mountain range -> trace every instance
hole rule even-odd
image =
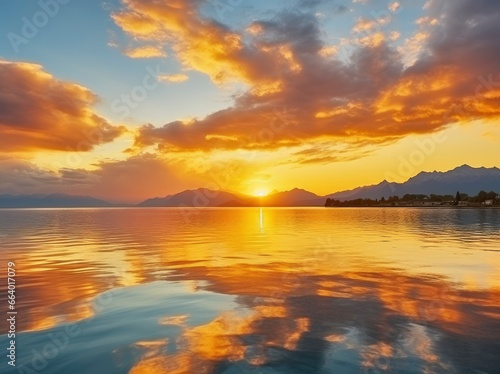
[[[252,206],[322,206],[327,198],[339,200],[352,200],[360,198],[378,199],[395,195],[400,196],[407,194],[425,194],[454,195],[458,191],[472,195],[476,195],[480,190],[500,192],[500,169],[495,167],[491,168],[474,168],[467,165],[463,165],[452,170],[445,172],[422,172],[402,183],[397,183],[384,181],[375,185],[359,187],[354,189],[337,192],[324,196],[320,196],[306,190],[295,188],[289,191],[275,192],[263,197],[253,197],[226,191],[216,191],[204,188],[183,191],[176,194],[148,199],[135,206],[141,207],[229,207]],[[38,194],[36,195],[0,195],[0,208],[39,208],[62,207],[103,207],[132,206],[129,204],[115,204],[92,197],[60,194],[52,194],[46,195]]]
[[[55,194],[13,195],[0,195],[0,208],[50,208],[73,207],[111,207],[116,205],[103,200],[88,196],[71,195],[54,193]]]
[[[173,207],[177,206],[200,207],[206,206],[215,207],[262,206],[306,206],[323,205],[325,198],[319,196],[311,192],[301,189],[296,188],[290,191],[278,192],[273,193],[266,196],[256,197],[246,196],[224,191],[215,191],[203,188],[184,191],[174,195],[167,196],[163,198],[157,198],[149,199],[139,204],[139,206],[146,207]]]
[[[423,194],[454,195],[458,191],[472,195],[476,195],[480,190],[500,192],[500,169],[496,167],[490,168],[481,167],[479,168],[474,168],[467,165],[463,165],[452,170],[445,172],[422,172],[402,183],[398,183],[383,181],[376,185],[360,187],[352,190],[341,191],[324,197],[327,197],[339,200],[352,200],[360,198],[380,199],[381,197],[398,196],[402,196],[406,194]]]

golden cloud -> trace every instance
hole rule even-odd
[[[42,150],[51,150],[73,152],[87,152],[97,145],[110,142],[125,132],[125,128],[121,126],[114,126],[98,115],[91,108],[98,100],[97,96],[88,89],[75,83],[57,80],[54,76],[44,71],[41,65],[22,62],[12,62],[0,59],[0,130],[2,134],[0,141],[0,151],[5,152],[30,152]]]
[[[126,55],[132,58],[148,58],[165,57],[166,53],[160,48],[153,46],[144,46],[135,48],[129,49],[128,48],[125,52]]]
[[[485,85],[477,77],[487,77],[497,69],[499,43],[489,30],[494,29],[496,15],[500,15],[500,3],[490,4],[486,7],[470,6],[463,0],[428,3],[422,21],[417,21],[417,29],[400,49],[391,44],[401,36],[399,31],[381,32],[380,27],[390,22],[390,17],[375,19],[358,18],[353,31],[361,33],[335,46],[324,41],[321,23],[314,14],[284,11],[264,20],[254,20],[238,29],[229,27],[203,13],[202,0],[174,1],[163,3],[154,1],[123,0],[123,9],[113,15],[115,21],[129,36],[147,43],[154,42],[169,45],[184,67],[206,73],[215,83],[236,79],[249,85],[245,92],[236,95],[232,106],[191,122],[175,121],[158,128],[147,124],[139,129],[134,146],[139,148],[156,145],[160,151],[169,152],[247,149],[270,150],[282,147],[296,147],[328,139],[363,138],[378,145],[411,134],[438,131],[452,122],[500,118],[500,108],[496,104],[496,80]],[[289,112],[285,120],[274,114],[287,108]],[[474,28],[464,27],[465,19],[469,19]],[[450,113],[450,107],[461,108],[459,113]],[[397,10],[400,2],[392,2],[392,9]],[[450,17],[442,18],[445,11]],[[481,94],[476,93],[479,84]]]
[[[379,26],[376,19],[371,20],[360,17],[353,28],[353,32],[364,32],[369,31]]]
[[[173,74],[169,75],[161,75],[157,77],[158,79],[159,80],[163,82],[178,83],[183,82],[189,79],[189,78],[187,75],[183,74]]]

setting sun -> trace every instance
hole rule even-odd
[[[263,197],[268,195],[268,191],[263,190],[259,190],[255,192],[254,195],[255,196],[259,197]]]

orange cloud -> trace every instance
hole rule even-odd
[[[310,12],[282,12],[263,20],[255,20],[239,29],[230,28],[203,14],[200,0],[172,1],[167,4],[154,1],[123,0],[123,9],[113,15],[115,22],[129,35],[146,43],[153,41],[170,46],[181,63],[188,69],[194,69],[209,75],[215,83],[235,78],[249,85],[247,91],[234,96],[234,105],[197,120],[170,122],[161,127],[146,125],[138,130],[135,146],[139,148],[155,145],[162,151],[256,149],[260,150],[313,145],[326,139],[337,141],[364,138],[363,146],[368,142],[379,144],[412,134],[438,131],[452,122],[500,117],[500,108],[495,103],[499,84],[495,81],[484,84],[478,77],[485,79],[497,71],[499,43],[491,31],[495,28],[495,16],[500,16],[500,3],[492,3],[487,6],[471,6],[464,0],[429,3],[426,9],[428,20],[441,19],[440,23],[418,21],[418,28],[402,49],[398,49],[390,44],[401,36],[396,30],[386,35],[379,28],[388,23],[391,17],[374,20],[359,18],[354,31],[363,32],[348,44],[352,46],[348,61],[342,59],[344,46],[324,42],[320,20]],[[287,118],[274,118],[274,112],[289,108]],[[450,107],[460,108],[459,113],[450,113]]]
[[[112,141],[126,131],[124,127],[111,125],[106,120],[95,113],[91,108],[98,100],[97,96],[86,88],[71,82],[60,81],[45,71],[40,65],[21,62],[12,62],[0,60],[0,131],[2,135],[0,139],[0,151],[5,152],[30,152],[42,150],[71,151],[85,152],[90,150],[97,145]]]
[[[126,10],[112,14],[115,22],[125,31],[134,37],[140,39],[172,43],[172,47],[181,61],[186,65],[206,73],[215,81],[222,81],[227,78],[229,73],[241,76],[237,72],[238,68],[232,58],[243,46],[237,34],[232,33],[214,22],[210,22],[199,17],[196,8],[200,2],[193,0],[175,0],[168,3],[160,3],[153,1],[123,0]]]
[[[370,31],[375,28],[378,27],[378,23],[376,19],[370,20],[371,19],[367,19],[360,17],[357,21],[357,22],[353,28],[353,32],[363,32]]]
[[[128,48],[125,52],[126,55],[132,58],[146,58],[165,57],[166,53],[160,48],[153,46],[144,46],[135,48],[129,49]]]
[[[160,81],[174,83],[178,83],[183,82],[189,79],[189,78],[187,75],[183,74],[173,74],[171,75],[161,75],[157,77]]]
[[[170,46],[181,63],[188,68],[200,71],[208,75],[215,83],[222,83],[229,80],[240,80],[254,86],[261,84],[265,86],[275,84],[277,75],[284,69],[293,71],[299,69],[294,60],[293,51],[287,51],[287,42],[279,43],[268,40],[263,40],[249,47],[244,41],[242,34],[232,30],[218,22],[202,15],[199,8],[201,1],[197,0],[175,0],[168,3],[161,3],[151,0],[142,1],[136,0],[123,0],[124,9],[111,15],[116,24],[135,39],[146,41],[152,41]],[[260,30],[265,30],[275,26],[268,24],[261,24],[257,22],[248,26],[248,33],[259,39]],[[275,44],[279,44],[283,48],[274,49]]]

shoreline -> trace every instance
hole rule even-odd
[[[500,209],[500,206],[405,206],[397,205],[395,206],[325,206],[325,208],[415,208],[438,209],[451,209],[449,208],[456,209]]]
[[[204,207],[190,206],[162,206],[152,207],[130,206],[97,207],[87,206],[61,207],[0,207],[0,210],[36,210],[34,209],[42,210],[87,209],[153,209],[200,209],[227,208],[231,209],[238,208],[285,208],[289,209],[294,208],[391,208],[389,209],[398,208],[414,208],[437,209],[500,209],[500,206],[453,206],[449,205],[445,206],[420,206],[422,205],[411,206],[399,205],[391,206],[383,205],[385,206],[377,205],[365,206],[361,205],[357,206],[354,205],[350,206],[334,206],[312,205],[304,205],[302,206],[208,206]]]

